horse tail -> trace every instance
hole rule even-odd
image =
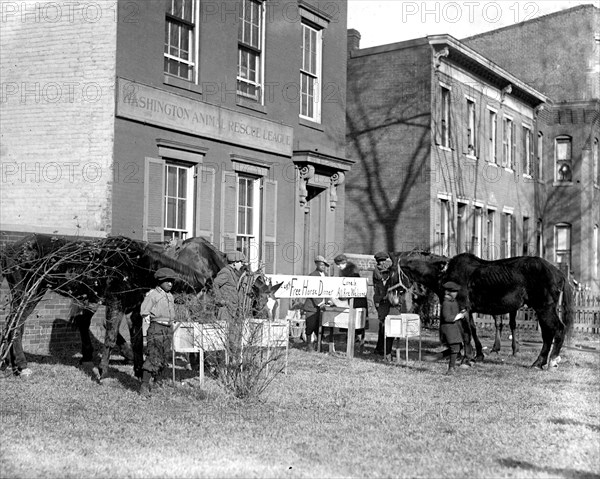
[[[562,301],[560,305],[562,308],[562,322],[565,328],[565,334],[567,338],[570,336],[573,330],[574,320],[574,290],[568,279],[569,278],[565,278],[562,291],[561,290]]]

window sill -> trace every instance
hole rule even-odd
[[[487,162],[488,166],[492,166],[498,168],[499,166],[498,164],[494,162],[489,161]]]
[[[303,118],[299,118],[299,124],[303,126],[317,130],[323,132],[324,130],[323,126],[319,123],[314,121]]]
[[[454,151],[449,147],[441,145],[437,144],[439,145],[437,145],[439,149],[445,151],[450,152]]]
[[[236,98],[236,105],[245,108],[261,113],[266,114],[267,112],[265,106],[261,104],[254,100],[243,97],[238,95]]]
[[[163,83],[171,86],[189,91],[192,91],[197,93],[202,94],[202,89],[201,85],[196,84],[192,82],[188,81],[166,74],[164,76]]]
[[[569,186],[573,186],[574,183],[571,181],[556,181],[555,179],[552,186],[558,187]]]
[[[504,170],[511,173],[514,173],[514,170],[513,169],[508,167],[504,167]]]
[[[478,159],[479,158],[475,155],[467,154],[465,155],[466,159],[468,159],[473,161],[477,161]]]

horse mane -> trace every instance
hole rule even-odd
[[[182,249],[188,244],[197,244],[203,251],[202,257],[207,261],[208,265],[212,272],[214,278],[221,269],[227,265],[226,255],[215,247],[209,240],[203,237],[193,237],[182,242]]]

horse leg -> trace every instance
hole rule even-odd
[[[472,330],[470,325],[472,320],[471,317],[471,313],[469,310],[469,318],[464,318],[460,320],[464,349],[464,356],[463,360],[466,359],[470,359],[473,355],[473,349],[471,343],[471,332]]]
[[[143,320],[140,314],[138,306],[131,314],[130,323],[130,330],[131,344],[133,352],[133,365],[135,377],[140,378],[142,377],[143,371],[142,367],[144,362],[143,353],[143,333],[142,328]]]
[[[566,332],[564,325],[560,320],[557,311],[553,308],[550,312],[550,318],[554,332],[552,346],[548,363],[548,367],[557,367],[560,360],[560,353],[565,337]]]
[[[501,336],[503,328],[503,315],[493,315],[494,322],[495,326],[495,337],[494,344],[491,351],[497,353],[501,350]]]
[[[542,348],[537,359],[536,359],[532,365],[532,367],[537,367],[541,369],[547,364],[547,361],[555,334],[555,330],[553,329],[552,325],[547,322],[547,312],[545,316],[543,310],[536,310],[541,331],[542,335],[543,343]]]
[[[108,370],[109,361],[112,350],[116,347],[117,338],[120,324],[123,316],[123,311],[117,298],[107,298],[106,305],[106,316],[105,327],[106,331],[105,335],[104,350],[99,368],[100,380],[106,377]]]
[[[476,352],[475,361],[483,361],[484,357],[482,345],[477,333],[477,329],[472,315],[470,313],[469,318],[471,329],[471,333],[475,344]]]
[[[509,324],[511,332],[512,343],[512,347],[513,355],[517,355],[519,351],[519,343],[517,339],[516,332],[516,319],[517,311],[513,311],[509,313]]]
[[[72,311],[70,321],[74,321],[79,331],[81,341],[82,353],[82,357],[79,364],[93,362],[93,347],[90,335],[90,330],[91,320],[95,312],[95,311],[86,308],[78,307],[76,311]]]

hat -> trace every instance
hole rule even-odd
[[[456,283],[452,281],[449,281],[445,283],[441,286],[446,290],[453,291],[459,291],[461,287]]]
[[[168,280],[174,280],[177,276],[177,275],[172,269],[162,267],[164,268],[159,268],[154,274],[155,279],[161,282]]]
[[[339,264],[343,262],[347,262],[347,258],[344,254],[340,254],[334,258],[334,262],[337,264]]]
[[[325,264],[326,266],[330,266],[330,265],[326,259],[321,255],[319,255],[315,257],[314,262],[316,263],[321,262]]]
[[[239,261],[243,262],[247,261],[245,256],[242,252],[238,251],[230,251],[226,253],[226,258],[229,263],[231,263]]]
[[[384,252],[379,252],[375,254],[374,257],[376,261],[385,261],[389,257],[388,253]]]

